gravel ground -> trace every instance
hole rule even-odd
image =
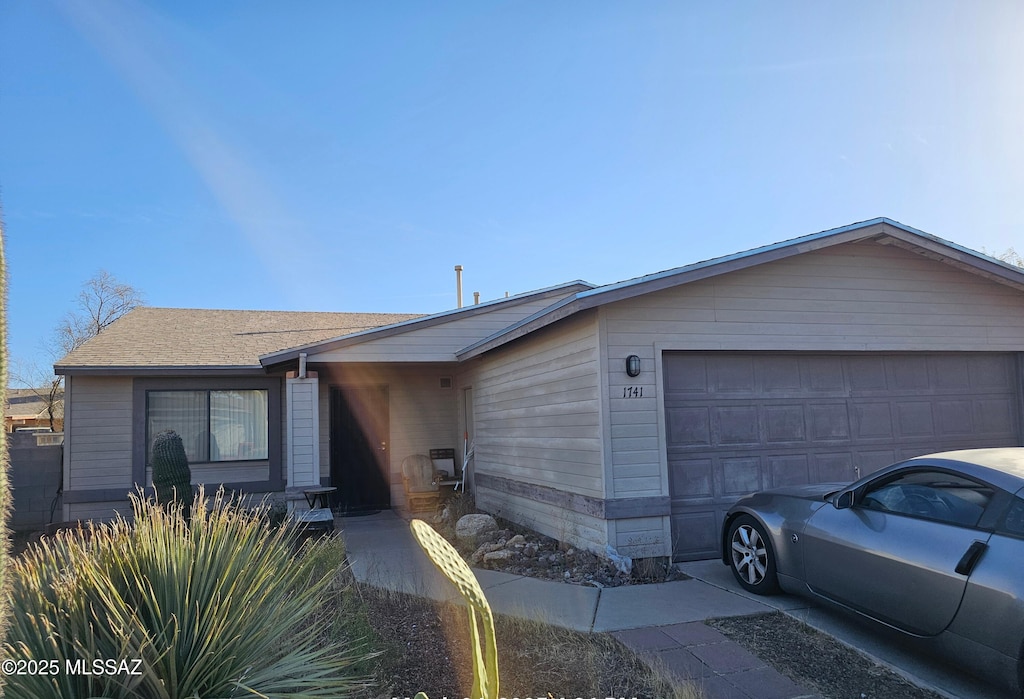
[[[802,686],[813,689],[825,699],[874,699],[891,697],[895,699],[939,699],[940,695],[916,686],[895,673],[824,634],[780,612],[765,614],[712,620],[708,623]]]

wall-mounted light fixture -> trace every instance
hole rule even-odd
[[[640,374],[641,370],[640,358],[634,354],[628,356],[626,359],[626,372],[629,377],[636,377]]]

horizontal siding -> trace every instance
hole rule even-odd
[[[66,489],[77,490],[124,488],[126,493],[132,486],[132,379],[125,377],[99,377],[73,376],[72,381],[72,399],[65,429],[68,433],[70,476]]]
[[[607,306],[606,314],[609,351],[655,340],[685,344],[680,349],[730,349],[986,351],[1015,351],[1024,339],[1024,297],[1016,290],[901,249],[862,242],[814,252]]]
[[[205,484],[211,492],[219,485],[223,483],[238,483],[268,481],[269,477],[269,462],[264,461],[257,463],[235,464],[231,462],[216,464],[190,464],[191,481],[194,485]],[[152,467],[147,467],[146,480],[146,486],[152,485]]]
[[[671,529],[668,517],[647,517],[615,520],[609,523],[611,530],[610,538],[617,552],[621,555],[637,558],[655,557],[664,556],[671,547]]]
[[[477,471],[584,495],[604,497],[604,485],[598,380],[599,370],[595,314],[585,314],[533,334],[528,341],[512,343],[484,356],[475,374],[473,389]]]
[[[440,324],[350,346],[310,356],[309,361],[323,362],[394,361],[455,361],[456,352],[489,336],[558,301],[560,296],[529,300],[513,306],[504,306],[491,312],[459,318]]]
[[[289,486],[294,487],[299,486],[320,485],[319,465],[313,449],[318,448],[319,434],[314,434],[319,425],[318,395],[319,379],[295,380],[288,379],[285,388],[285,410],[283,414],[285,428],[283,432],[286,442],[285,459],[286,479]]]
[[[69,515],[65,521],[72,522],[79,521],[83,522],[91,520],[99,522],[115,520],[118,515],[127,518],[133,516],[129,501],[126,499],[121,501],[100,502],[92,503],[73,503],[68,505]]]
[[[608,523],[604,520],[526,498],[479,487],[475,493],[476,503],[480,509],[571,545],[604,554],[608,539],[607,529]]]
[[[668,494],[666,478],[657,483],[649,474],[653,468],[664,469],[663,439],[658,432],[661,406],[658,358],[662,350],[861,351],[1024,351],[1024,294],[1006,286],[897,247],[865,242],[836,246],[607,305],[602,310],[602,335],[609,361],[608,375],[610,439],[614,495],[621,497]],[[624,358],[633,353],[641,358],[642,374],[630,380],[620,366]],[[622,398],[624,387],[643,389],[643,399]]]

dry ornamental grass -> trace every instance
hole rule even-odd
[[[495,619],[499,653],[500,697],[599,697],[626,697],[670,699],[697,699],[700,695],[687,685],[679,685],[648,667],[636,654],[608,635],[581,633],[526,620],[497,615]],[[471,662],[465,610],[459,606],[357,585],[358,593],[367,608],[367,617],[385,651],[377,668],[380,686],[366,697],[413,697],[422,690],[432,699],[464,697],[472,684]]]

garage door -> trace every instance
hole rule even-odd
[[[1019,396],[1015,354],[871,354],[829,355],[666,352],[663,357],[667,452],[672,502],[673,555],[679,561],[717,556],[718,531],[725,512],[738,497],[755,490],[786,485],[836,481],[848,482],[898,460],[945,449],[1019,445]]]

